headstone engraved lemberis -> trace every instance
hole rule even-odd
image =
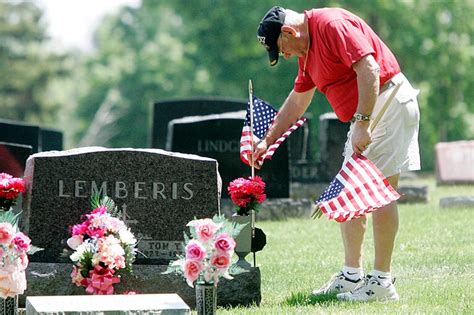
[[[26,296],[43,295],[85,295],[84,288],[75,286],[71,281],[72,262],[69,258],[70,252],[66,252],[70,226],[82,222],[81,216],[90,211],[90,195],[96,191],[112,198],[118,207],[121,217],[127,224],[138,240],[137,248],[146,256],[138,254],[132,275],[124,274],[115,288],[118,293],[132,291],[140,293],[178,293],[188,305],[193,306],[195,302],[195,293],[179,275],[162,275],[170,261],[176,259],[177,254],[183,253],[182,242],[187,223],[195,218],[211,217],[219,211],[221,183],[216,160],[189,154],[172,153],[157,149],[108,149],[97,147],[91,147],[64,151],[53,151],[34,154],[27,161],[25,176],[29,179],[27,197],[24,201],[24,214],[21,224],[38,246],[45,249],[32,256],[27,273],[28,289],[20,299],[20,305],[24,305]],[[230,305],[249,305],[260,302],[260,272],[257,267],[250,272],[236,276],[236,280],[224,280],[218,292],[219,302]]]
[[[25,209],[26,227],[30,236],[44,250],[32,256],[30,260],[41,262],[68,262],[68,258],[61,255],[69,234],[68,228],[79,222],[79,217],[89,211],[90,196],[94,193],[106,194],[114,200],[122,214],[122,218],[131,228],[139,240],[138,249],[147,256],[138,257],[137,261],[147,263],[167,263],[181,250],[180,243],[183,239],[183,231],[187,223],[195,217],[211,217],[219,211],[219,194],[217,164],[215,160],[194,156],[173,154],[157,150],[87,148],[60,152],[52,151],[32,155],[27,162],[26,177],[31,179],[29,196]],[[54,218],[46,230],[43,224],[45,218]]]

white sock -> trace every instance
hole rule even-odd
[[[362,267],[357,268],[349,267],[344,265],[342,269],[342,271],[345,277],[351,280],[355,281],[360,279],[363,278],[363,271]]]
[[[384,272],[377,270],[373,270],[368,274],[374,277],[378,280],[380,284],[387,286],[391,283],[392,283],[392,279],[391,274],[390,272]]]

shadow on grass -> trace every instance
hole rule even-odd
[[[293,293],[282,303],[289,306],[294,306],[317,305],[326,305],[333,304],[341,302],[337,300],[337,293],[328,294],[324,294],[315,296],[310,293],[303,292],[298,292],[297,293]]]

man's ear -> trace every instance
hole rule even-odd
[[[299,37],[300,35],[300,34],[294,27],[284,24],[281,28],[281,32],[286,33],[295,37]]]

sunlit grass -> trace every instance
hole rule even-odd
[[[267,235],[267,244],[263,251],[257,253],[257,264],[260,268],[262,280],[262,301],[260,306],[229,308],[218,308],[218,314],[368,314],[467,314],[474,313],[474,245],[473,208],[458,208],[440,209],[439,199],[447,196],[474,195],[474,186],[437,186],[433,178],[422,178],[415,182],[429,185],[430,201],[426,204],[400,205],[400,227],[395,248],[392,273],[396,278],[396,287],[401,298],[399,302],[350,303],[337,301],[334,296],[328,296],[322,299],[316,299],[310,295],[312,290],[321,286],[341,267],[343,256],[338,224],[322,218],[315,221],[308,218],[291,219],[284,221],[269,221],[257,222],[257,226],[263,229]],[[365,257],[364,268],[367,272],[372,269],[373,251],[373,240],[371,228],[366,233],[364,252]]]

